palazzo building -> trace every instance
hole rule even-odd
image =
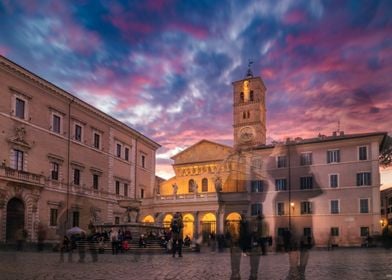
[[[89,222],[100,223],[120,223],[134,219],[132,209],[137,208],[139,199],[152,196],[155,183],[155,153],[160,145],[130,127],[95,108],[66,91],[41,78],[0,55],[0,144],[0,242],[11,242],[15,240],[16,231],[20,228],[25,228],[28,232],[28,242],[36,242],[38,229],[46,231],[46,241],[54,241],[60,239],[67,228],[78,226],[86,230]]]
[[[141,215],[142,221],[162,223],[168,227],[174,212],[181,212],[185,221],[184,234],[193,237],[202,236],[206,238],[211,231],[222,235],[229,226],[237,224],[243,214],[252,219],[259,214],[263,214],[270,227],[270,233],[277,245],[284,230],[289,229],[297,236],[313,236],[316,246],[338,245],[343,246],[360,246],[367,236],[381,234],[380,215],[380,193],[379,148],[387,133],[379,132],[348,135],[341,131],[334,132],[331,136],[320,135],[311,139],[288,139],[284,142],[266,145],[266,88],[261,78],[255,77],[249,69],[246,77],[233,83],[233,116],[234,148],[206,140],[202,140],[173,157],[174,177],[159,184],[159,188],[153,198],[143,200]]]

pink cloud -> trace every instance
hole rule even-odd
[[[297,10],[292,10],[294,11],[290,11],[283,16],[282,22],[286,24],[297,24],[303,22],[304,22],[307,20],[307,16],[303,11]]]
[[[48,15],[54,14],[59,15],[56,22],[49,27],[50,31],[47,38],[45,39],[54,44],[63,45],[71,50],[80,54],[87,55],[92,53],[98,50],[101,44],[101,39],[98,33],[89,30],[84,27],[75,20],[70,9],[65,2],[59,1],[53,1],[44,5],[34,0],[32,1],[28,1],[29,3],[26,7],[24,4],[23,8],[32,13],[36,13],[39,6],[39,11]]]
[[[109,19],[112,24],[116,27],[120,29],[125,34],[126,38],[127,36],[131,36],[132,33],[134,37],[134,33],[141,34],[146,34],[150,33],[154,30],[153,29],[152,25],[148,23],[138,22],[133,19],[132,20],[133,16],[128,16],[124,15],[121,17],[113,17]],[[130,15],[132,14],[127,14]]]
[[[205,27],[197,26],[183,22],[174,22],[170,24],[169,24],[168,28],[169,30],[171,29],[177,31],[181,31],[190,35],[198,39],[206,39],[209,32],[208,31]]]
[[[9,52],[10,51],[8,47],[4,46],[1,46],[0,44],[0,55],[6,56]]]
[[[161,11],[166,7],[170,5],[172,1],[166,0],[146,0],[146,6],[148,10],[157,11]]]

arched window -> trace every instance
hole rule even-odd
[[[250,92],[250,101],[254,101],[254,93],[252,89]]]
[[[194,192],[195,182],[193,179],[190,179],[188,183],[188,191],[189,193],[193,193]]]
[[[241,103],[244,102],[244,94],[242,91],[240,94],[240,101]]]
[[[246,112],[244,110],[243,115],[243,119],[247,118],[246,117]]]
[[[207,178],[203,178],[202,181],[202,192],[208,192],[208,180]]]
[[[250,112],[248,110],[247,114],[247,118],[250,118]]]

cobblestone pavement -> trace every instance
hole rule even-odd
[[[78,254],[73,255],[74,262],[70,263],[66,261],[61,264],[59,254],[48,252],[10,252],[4,251],[0,252],[0,279],[13,279],[17,280],[28,279],[93,279],[97,280],[106,279],[116,280],[127,279],[169,280],[170,279],[210,280],[230,279],[230,252],[221,253],[211,252],[206,249],[199,253],[186,253],[183,258],[174,258],[170,255],[163,254],[155,255],[143,255],[137,256],[130,254],[121,254],[114,256],[109,254],[99,255],[98,262],[93,263],[90,255],[86,255],[86,263],[78,263]],[[337,249],[333,251],[315,250],[311,251],[306,273],[306,279],[351,279],[373,279],[380,280],[385,279],[392,280],[392,250],[373,249]],[[288,273],[289,266],[288,261],[288,255],[284,253],[271,253],[260,258],[259,279],[285,279]],[[243,256],[241,260],[241,279],[249,279],[249,257]]]

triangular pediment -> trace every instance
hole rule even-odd
[[[206,140],[202,140],[198,142],[172,157],[175,165],[181,164],[201,162],[215,161],[219,161],[224,159],[231,153],[233,149],[231,147],[218,143]]]

